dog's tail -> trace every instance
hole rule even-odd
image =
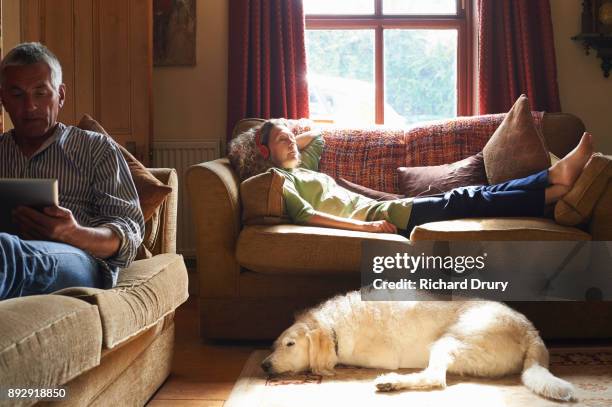
[[[553,375],[548,369],[549,356],[546,347],[537,332],[533,331],[528,334],[528,346],[525,357],[521,378],[524,385],[537,394],[554,400],[569,401],[574,399],[574,389],[572,384]]]

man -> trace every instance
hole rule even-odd
[[[0,136],[0,178],[57,178],[59,187],[59,207],[47,207],[40,211],[27,207],[17,207],[12,214],[13,221],[19,231],[16,236],[0,231],[0,299],[34,294],[49,293],[65,287],[80,286],[105,288],[114,286],[120,268],[127,267],[134,258],[144,234],[144,222],[136,190],[127,165],[114,142],[107,136],[64,125],[56,120],[65,100],[65,86],[62,82],[61,66],[55,55],[40,43],[24,43],[11,50],[0,64],[0,98],[14,125],[14,129]]]

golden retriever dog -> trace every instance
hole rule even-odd
[[[273,346],[273,351],[260,365],[267,374],[295,373],[308,370],[320,375],[332,375],[336,364],[393,370],[401,368],[425,368],[419,372],[408,374],[389,373],[379,376],[374,382],[379,391],[444,388],[446,384],[446,373],[494,378],[520,372],[523,384],[537,394],[551,399],[567,401],[573,399],[574,389],[570,383],[552,375],[548,369],[549,354],[537,331],[526,317],[501,303],[481,300],[464,301],[363,301],[358,291],[333,298],[296,317],[296,322],[281,334]]]

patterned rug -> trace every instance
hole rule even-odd
[[[475,406],[491,407],[500,406],[517,407],[572,406],[605,407],[612,406],[612,348],[551,348],[551,371],[556,375],[574,384],[578,400],[570,403],[559,403],[538,397],[523,386],[518,375],[510,376],[497,380],[477,379],[448,375],[446,389],[433,391],[407,391],[395,393],[377,393],[372,383],[375,377],[384,371],[349,367],[336,367],[336,376],[330,377],[308,374],[277,378],[268,378],[258,366],[270,351],[260,350],[253,352],[246,364],[231,394],[224,407],[314,407],[339,406],[343,407],[370,406],[436,407],[441,406]],[[405,369],[401,372],[416,371]]]

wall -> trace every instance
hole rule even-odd
[[[193,68],[154,68],[155,139],[217,139],[224,142],[226,111],[228,14],[229,0],[198,0],[197,66]],[[551,0],[562,111],[573,113],[582,119],[595,138],[596,148],[607,154],[612,154],[612,77],[605,79],[599,66],[601,62],[592,52],[590,56],[585,55],[581,44],[569,39],[580,31],[581,0]]]
[[[612,77],[605,78],[600,67],[601,61],[592,49],[589,56],[585,56],[584,47],[570,38],[580,32],[581,14],[582,9],[580,0],[551,0],[551,5],[554,30],[559,86],[562,110],[576,115],[583,120],[588,130],[593,134],[596,149],[608,154],[612,154]]]
[[[198,21],[196,36],[196,59],[197,63],[195,67],[164,67],[154,68],[153,75],[154,119],[154,140],[220,140],[224,142],[226,131],[226,98],[227,76],[228,0],[196,0],[197,17]],[[20,42],[19,0],[2,0],[3,49],[8,50]],[[12,127],[6,114],[5,126]]]
[[[153,77],[154,99],[154,140],[176,139],[185,140],[224,140],[226,129],[227,48],[229,0],[197,0],[197,65],[193,67],[160,67],[154,69]],[[585,55],[581,45],[569,39],[580,31],[581,0],[551,0],[561,102],[563,111],[572,113],[580,117],[594,136],[597,148],[607,154],[612,154],[612,78],[604,78],[600,68],[600,61],[592,52],[590,56]],[[8,49],[19,41],[19,0],[3,1],[3,15],[4,49]]]
[[[154,140],[225,140],[226,128],[226,103],[228,44],[228,0],[197,0],[196,67],[154,67],[153,78],[154,110]]]
[[[2,49],[4,54],[7,52],[20,42],[20,0],[2,0],[2,42],[3,40]],[[5,130],[13,127],[6,112],[3,112]]]

